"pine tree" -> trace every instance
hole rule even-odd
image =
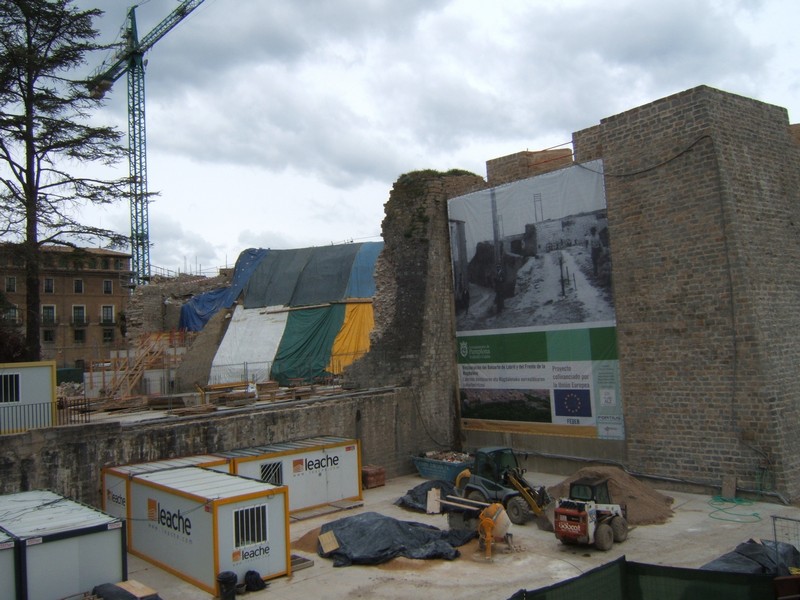
[[[119,143],[123,136],[116,128],[94,126],[90,120],[90,111],[100,106],[101,100],[92,98],[83,80],[70,78],[78,72],[92,51],[102,49],[95,41],[99,33],[93,28],[93,20],[103,13],[97,9],[81,11],[72,6],[72,0],[1,0],[0,5],[0,241],[9,242],[25,264],[26,299],[24,312],[26,360],[39,360],[41,353],[40,330],[40,293],[39,276],[43,244],[71,245],[108,243],[111,247],[123,245],[128,238],[115,232],[80,222],[80,209],[86,206],[107,204],[128,198],[128,179],[107,180],[85,176],[92,166],[113,165],[125,158],[127,150]]]

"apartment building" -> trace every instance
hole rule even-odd
[[[55,360],[58,368],[84,368],[93,360],[103,360],[109,357],[110,351],[124,347],[125,317],[131,290],[130,254],[105,249],[87,248],[75,249],[56,246],[45,246],[43,250],[43,258],[40,270],[40,304],[42,360]],[[26,282],[23,261],[13,252],[14,245],[0,245],[0,282],[5,298],[9,305],[3,313],[3,318],[15,324],[24,331]]]

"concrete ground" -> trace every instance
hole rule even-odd
[[[293,553],[313,560],[313,566],[295,572],[292,576],[272,579],[268,589],[239,596],[248,600],[302,600],[319,597],[331,600],[358,598],[400,600],[422,595],[429,597],[454,597],[464,600],[503,600],[521,589],[535,589],[574,577],[623,555],[632,561],[671,566],[696,568],[734,549],[738,544],[750,540],[773,539],[773,515],[800,519],[800,508],[768,502],[729,505],[729,512],[721,512],[710,504],[711,496],[668,491],[663,492],[674,498],[674,515],[666,524],[642,526],[633,528],[626,543],[617,544],[607,553],[588,547],[570,547],[560,544],[552,534],[541,530],[533,523],[511,527],[515,545],[522,546],[521,552],[505,552],[503,544],[497,545],[492,562],[487,563],[474,541],[461,549],[463,555],[455,561],[434,560],[424,561],[399,558],[379,566],[355,566],[334,568],[331,561],[294,545],[307,547],[308,534],[327,522],[363,511],[373,511],[400,519],[426,523],[447,529],[446,516],[421,514],[395,506],[394,501],[425,480],[415,476],[406,476],[387,481],[385,486],[364,491],[364,507],[293,522],[290,528]],[[214,597],[130,554],[128,560],[129,577],[157,590],[163,600],[206,600]],[[563,476],[529,473],[525,476],[531,483],[550,486],[563,480]]]

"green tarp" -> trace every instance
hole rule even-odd
[[[625,556],[571,579],[537,590],[520,590],[508,600],[571,600],[578,598],[597,600],[709,600],[719,598],[727,600],[773,599],[773,575],[754,575],[662,566],[626,561]]]
[[[344,321],[346,306],[342,304],[336,304],[325,307],[293,311],[289,315],[281,341],[272,366],[271,377],[285,387],[292,379],[301,379],[307,382],[326,375],[326,368],[330,360],[333,343]]]

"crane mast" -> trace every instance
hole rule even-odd
[[[132,267],[135,285],[147,284],[151,275],[149,229],[146,149],[144,53],[205,0],[186,0],[139,41],[134,6],[128,10],[127,45],[114,57],[114,62],[107,68],[104,64],[89,78],[88,85],[94,97],[102,97],[123,74],[128,75],[128,113],[129,147],[131,243]]]

